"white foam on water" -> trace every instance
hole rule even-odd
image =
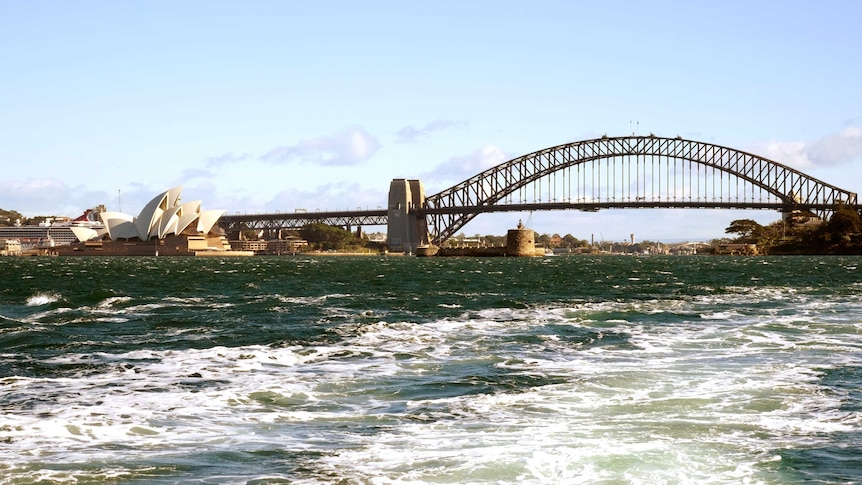
[[[62,297],[58,294],[49,292],[41,292],[31,296],[27,298],[26,303],[27,306],[38,306],[47,305],[57,301]]]
[[[100,310],[108,309],[112,309],[118,305],[131,301],[132,301],[132,298],[128,296],[116,296],[106,298],[99,303],[96,308]]]
[[[335,293],[333,294],[309,297],[288,296],[280,295],[274,295],[281,302],[301,305],[320,305],[325,303],[331,299],[343,299],[348,298],[352,295]]]
[[[717,312],[705,314],[701,314],[700,317],[705,320],[729,320],[738,314],[734,312],[728,311],[721,312]]]
[[[0,457],[0,466],[11,479],[83,479],[115,468],[119,448],[126,458],[155,459],[185,452],[243,449],[249,447],[295,451],[322,450],[306,483],[324,483],[341,479],[361,483],[534,483],[613,482],[636,483],[770,483],[759,474],[785,447],[816,446],[830,433],[854,431],[861,425],[858,414],[842,410],[843,395],[826,392],[819,379],[827,369],[859,363],[862,329],[860,304],[826,301],[785,302],[791,290],[767,289],[758,295],[778,308],[840,308],[844,313],[839,331],[820,313],[763,311],[742,315],[726,307],[751,290],[707,297],[635,302],[585,302],[545,308],[489,309],[425,323],[402,321],[349,322],[336,329],[344,340],[327,344],[280,347],[256,346],[177,350],[142,350],[116,354],[67,354],[45,362],[56,365],[98,364],[100,371],[75,378],[0,378],[5,407],[0,419],[0,443],[12,452]],[[96,472],[50,472],[31,469],[41,463],[108,463]],[[153,306],[138,305],[134,311],[152,310]],[[466,392],[472,384],[481,392]]]
[[[824,340],[804,332],[763,332],[757,325],[739,330],[736,325],[704,327],[689,324],[647,329],[622,323],[620,329],[631,333],[631,343],[640,350],[571,353],[567,348],[554,349],[554,359],[521,359],[524,371],[570,376],[572,384],[545,386],[518,395],[515,401],[507,394],[457,398],[465,407],[451,412],[454,422],[431,421],[406,434],[422,437],[422,443],[440,443],[435,449],[464,450],[435,457],[442,462],[431,469],[421,466],[408,473],[400,471],[421,446],[405,444],[406,438],[393,437],[391,445],[377,438],[369,449],[346,453],[333,460],[333,469],[360,462],[367,477],[381,472],[398,480],[442,481],[462,470],[464,481],[482,482],[475,470],[495,470],[494,476],[505,476],[508,470],[512,481],[538,483],[559,480],[620,480],[644,483],[690,481],[725,483],[731,480],[758,481],[758,464],[774,461],[778,449],[822,440],[825,433],[852,431],[859,423],[858,415],[840,410],[841,398],[825,396],[818,379],[826,368],[844,364],[840,359],[830,359],[828,353],[802,357],[800,366],[779,355],[797,351],[797,346],[818,346],[839,353],[859,347],[859,336],[846,340]],[[539,467],[529,467],[524,457],[513,460],[523,466],[515,471],[500,463],[512,463],[512,451],[504,445],[495,454],[486,430],[508,430],[522,439],[529,435],[529,444],[516,443],[521,453],[544,457]],[[502,309],[495,316],[511,325],[532,319],[527,314],[518,319],[512,309]],[[470,422],[473,432],[486,431],[481,445],[475,445],[473,434],[458,433]],[[480,322],[484,330],[496,328],[491,309],[482,314],[492,320]],[[471,324],[457,325],[447,322],[439,326],[449,334]],[[493,405],[480,409],[476,404],[493,400]],[[585,445],[586,455],[577,455],[578,445]],[[636,354],[652,354],[642,359],[631,359]],[[484,451],[479,456],[471,452],[478,446]],[[561,339],[545,338],[546,343],[557,343]],[[512,435],[502,441],[512,446]],[[544,316],[550,320],[556,311]]]
[[[62,307],[38,312],[22,317],[21,321],[31,324],[41,324],[46,319],[74,311],[74,309],[66,307]],[[70,322],[61,321],[51,322],[51,325],[60,326]]]

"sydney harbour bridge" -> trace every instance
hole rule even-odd
[[[221,216],[220,224],[230,236],[248,229],[270,231],[299,228],[315,222],[348,228],[381,225],[387,225],[387,245],[394,250],[413,251],[420,245],[442,243],[457,233],[463,226],[482,213],[509,211],[568,210],[595,211],[614,208],[677,208],[768,209],[786,213],[802,210],[827,219],[837,204],[857,205],[857,195],[809,176],[797,170],[754,154],[714,144],[685,139],[650,136],[603,137],[545,148],[499,164],[438,193],[426,196],[421,180],[395,179],[390,183],[388,207],[375,210],[296,212]]]

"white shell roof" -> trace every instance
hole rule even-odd
[[[184,232],[209,233],[218,220],[227,211],[221,210],[213,210],[201,211],[201,201],[193,201],[182,205],[180,196],[182,189],[180,185],[160,194],[147,203],[137,217],[118,212],[104,212],[99,215],[107,229],[107,233],[112,240],[137,238],[143,241],[156,237],[160,239],[172,234],[180,235]]]

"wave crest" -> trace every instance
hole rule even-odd
[[[27,298],[26,303],[27,306],[40,306],[50,304],[55,302],[60,299],[60,295],[53,293],[41,292]]]

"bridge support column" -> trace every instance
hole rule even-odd
[[[390,251],[415,252],[418,246],[428,244],[428,234],[427,223],[424,217],[418,214],[418,209],[424,208],[425,202],[424,188],[420,180],[393,179],[390,185],[388,207],[387,246]]]

